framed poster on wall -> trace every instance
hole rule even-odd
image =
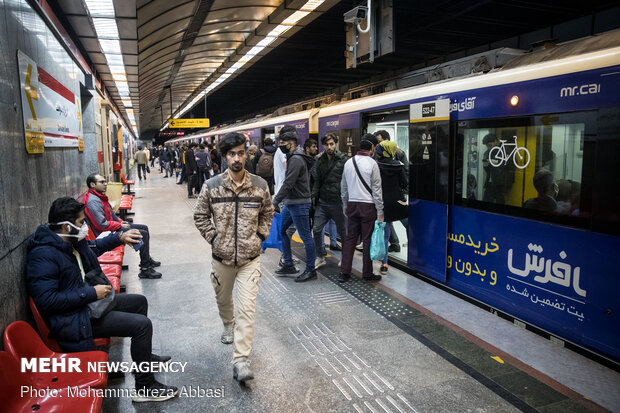
[[[19,71],[23,121],[27,153],[42,153],[45,147],[68,147],[83,148],[82,123],[82,117],[79,98],[68,86],[59,81],[25,54],[19,50],[17,52]]]

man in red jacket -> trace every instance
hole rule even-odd
[[[105,231],[125,231],[133,228],[139,230],[142,236],[143,244],[139,251],[141,260],[139,277],[151,279],[161,278],[162,274],[153,269],[162,264],[152,259],[149,245],[150,238],[148,226],[144,225],[130,223],[123,221],[115,215],[105,193],[107,189],[107,181],[100,174],[92,174],[87,177],[87,185],[89,189],[84,198],[84,202],[86,205],[85,213],[91,228],[96,236]]]

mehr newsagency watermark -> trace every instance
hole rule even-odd
[[[70,386],[59,388],[39,388],[23,385],[20,392],[22,397],[61,398],[91,398],[95,397],[100,398],[125,398],[146,397],[148,389],[140,388],[94,388],[88,387]],[[225,397],[225,387],[206,387],[190,385],[183,385],[179,390],[178,397],[195,398],[221,398]],[[172,396],[172,390],[170,390]]]

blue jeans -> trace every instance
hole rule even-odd
[[[293,266],[290,238],[286,234],[287,229],[294,224],[304,244],[306,255],[306,271],[314,271],[316,254],[315,247],[310,228],[309,217],[310,203],[302,204],[284,205],[281,211],[282,223],[281,229],[283,253],[283,264],[286,266]]]
[[[390,236],[393,231],[393,225],[391,222],[387,223],[386,224],[384,230],[384,241],[386,250],[386,254],[383,260],[382,259],[382,264],[387,264],[388,260],[388,255],[387,251],[389,246],[389,242]]]

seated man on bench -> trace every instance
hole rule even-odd
[[[152,324],[147,316],[148,302],[144,296],[136,294],[117,294],[113,309],[97,319],[91,319],[88,304],[104,298],[111,293],[111,285],[90,286],[84,282],[84,275],[94,269],[100,269],[97,257],[84,238],[88,232],[84,211],[85,205],[68,196],[54,200],[48,215],[49,224],[40,225],[29,240],[26,267],[26,280],[28,291],[49,327],[51,336],[66,352],[93,351],[93,338],[114,336],[131,337],[131,355],[134,362],[167,362],[171,357],[152,355]],[[166,400],[178,395],[178,388],[157,382],[152,372],[135,373],[136,390],[142,390],[132,399],[137,402]],[[100,250],[108,248],[98,242]]]
[[[152,259],[150,255],[150,238],[148,226],[125,222],[115,215],[105,193],[107,189],[107,182],[100,174],[92,174],[87,177],[86,183],[89,189],[84,198],[84,202],[86,206],[85,212],[88,222],[96,236],[105,231],[125,231],[129,229],[135,229],[139,230],[143,238],[143,244],[140,250],[140,267],[139,278],[143,278],[154,279],[161,278],[162,274],[153,269],[162,264]]]

